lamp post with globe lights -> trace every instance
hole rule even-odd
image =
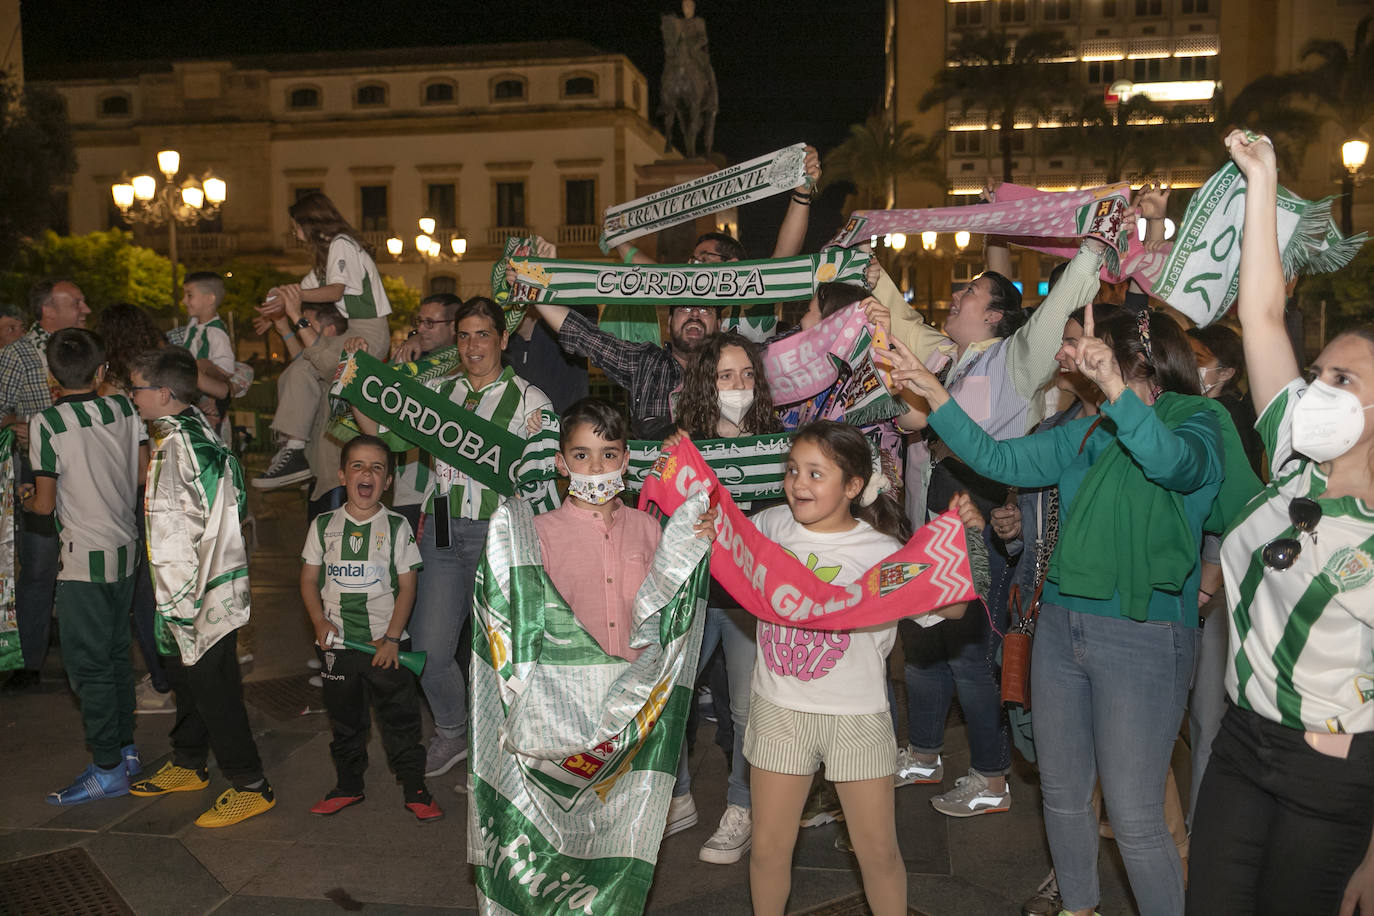
[[[1368,140],[1363,134],[1352,137],[1341,146],[1342,161],[1345,171],[1341,184],[1342,198],[1341,208],[1342,222],[1341,230],[1347,237],[1353,233],[1353,219],[1352,212],[1354,188],[1363,180],[1359,174],[1366,162],[1370,145]]]
[[[459,236],[448,239],[451,252],[446,252],[441,242],[434,237],[437,222],[431,217],[422,217],[417,222],[419,232],[414,239],[415,252],[425,265],[423,289],[425,295],[429,294],[430,265],[436,261],[462,261],[467,251],[467,240]],[[405,241],[398,237],[391,237],[386,240],[387,252],[398,262],[402,259],[405,248]]]
[[[153,175],[141,174],[131,179],[126,178],[110,187],[114,202],[127,222],[157,227],[166,224],[168,228],[168,255],[172,266],[171,291],[173,306],[179,301],[177,275],[178,262],[177,243],[177,224],[193,226],[202,221],[216,218],[227,197],[227,183],[208,170],[200,179],[188,175],[180,184],[176,181],[182,158],[177,150],[160,150],[156,156],[158,168],[164,178],[161,184]]]

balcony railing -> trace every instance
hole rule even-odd
[[[528,226],[508,226],[504,227],[492,227],[487,230],[486,243],[492,246],[504,246],[506,239],[513,236],[520,237],[525,237],[535,234]]]
[[[600,236],[601,227],[597,225],[563,225],[558,228],[557,238],[558,244],[596,244]]]
[[[184,232],[178,234],[178,244],[183,256],[189,257],[208,256],[216,256],[230,254],[237,250],[238,239],[236,233],[216,232]]]

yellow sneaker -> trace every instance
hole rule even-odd
[[[216,828],[230,826],[271,809],[276,803],[271,787],[264,782],[262,788],[254,790],[230,788],[220,795],[212,808],[198,817],[195,822],[196,826],[208,828]]]
[[[198,791],[207,788],[209,784],[207,768],[194,769],[182,767],[168,761],[150,778],[131,784],[130,791],[132,795],[144,797],[156,796],[172,792]]]

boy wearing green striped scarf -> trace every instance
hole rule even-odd
[[[49,371],[60,387],[56,404],[31,417],[29,443],[36,484],[21,489],[24,510],[43,515],[57,513],[61,538],[61,563],[54,600],[62,630],[62,661],[80,702],[85,738],[94,761],[69,787],[48,794],[47,803],[62,806],[129,794],[131,776],[141,771],[137,748],[133,745],[134,692],[130,658],[129,614],[134,588],[137,538],[136,511],[140,471],[147,461],[146,431],[132,403],[123,395],[100,397],[96,392],[104,376],[105,349],[99,336],[82,328],[68,328],[52,334],[46,347]]]

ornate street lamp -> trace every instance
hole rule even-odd
[[[208,171],[199,179],[188,175],[179,185],[176,180],[180,168],[180,153],[175,150],[162,150],[157,153],[157,163],[164,180],[160,187],[157,178],[144,173],[111,186],[113,201],[127,222],[157,227],[166,224],[168,228],[169,256],[172,265],[171,292],[173,306],[179,301],[177,277],[178,260],[176,231],[178,222],[189,227],[218,216],[221,206],[227,198],[227,183]]]
[[[1355,135],[1341,146],[1342,162],[1346,172],[1342,179],[1342,232],[1348,236],[1353,233],[1352,200],[1355,186],[1362,180],[1358,174],[1367,161],[1370,143],[1363,135]]]
[[[437,222],[431,217],[421,217],[417,222],[417,227],[420,231],[415,237],[413,242],[416,254],[425,263],[424,282],[424,294],[429,295],[429,276],[431,264],[436,261],[462,261],[467,251],[467,239],[460,237],[454,237],[449,240],[451,253],[444,251],[442,243],[434,237]],[[386,240],[387,251],[395,261],[402,261],[406,243],[400,237],[391,237]]]

